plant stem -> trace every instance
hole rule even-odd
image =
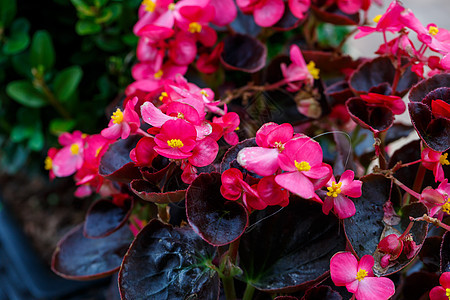
[[[166,223],[168,223],[170,218],[168,213],[167,212],[167,204],[157,204],[158,210],[158,215],[161,220]]]
[[[228,251],[228,255],[232,264],[235,264],[238,252],[240,242],[240,238],[238,238],[238,239],[231,243]]]
[[[226,298],[226,300],[235,300],[236,298],[236,294],[234,284],[234,278],[232,277],[222,277],[222,281]]]
[[[421,191],[422,186],[426,171],[426,169],[423,165],[422,163],[421,163],[417,172],[416,177],[414,181],[413,188],[414,191],[418,193]]]
[[[251,284],[247,283],[243,298],[241,299],[244,300],[250,300],[254,297],[253,296],[255,290],[255,286],[254,288]]]
[[[35,76],[35,79],[33,83],[37,86],[40,87],[46,96],[49,103],[57,110],[60,115],[66,119],[71,119],[71,117],[69,113],[61,104],[56,98],[53,93],[47,85],[44,80],[44,79],[38,76]]]
[[[446,230],[446,231],[450,231],[450,226],[442,222],[436,218],[429,217],[427,214],[425,214],[421,217],[416,218],[410,217],[411,222],[412,221],[423,221],[427,222],[436,226],[438,226]]]

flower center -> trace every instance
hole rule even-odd
[[[179,112],[177,114],[177,118],[180,119],[184,119],[185,118],[183,113]]]
[[[44,165],[45,170],[51,170],[52,168],[52,161],[53,161],[51,157],[48,156],[45,158]]]
[[[448,159],[447,160],[448,154],[449,153],[445,153],[441,155],[439,160],[441,165],[449,165],[450,163]]]
[[[283,143],[279,142],[275,142],[275,146],[277,149],[280,154],[285,148]]]
[[[156,7],[155,1],[154,3],[152,0],[143,0],[141,4],[145,6],[145,10],[149,12],[154,12]]]
[[[327,196],[331,196],[335,198],[341,193],[341,190],[342,182],[340,182],[337,184],[333,180],[331,187],[327,187],[328,190],[327,195]]]
[[[78,155],[79,153],[80,147],[77,143],[73,143],[70,147],[71,154],[74,155]]]
[[[450,214],[450,204],[448,201],[443,205],[442,206],[442,211],[448,214]]]
[[[429,33],[434,36],[439,32],[439,29],[435,26],[430,26],[429,29]]]
[[[168,96],[167,92],[162,92],[158,99],[160,100],[158,101],[163,101],[164,99],[164,98],[168,97]]]
[[[173,148],[180,148],[184,146],[183,142],[179,139],[172,139],[167,141],[168,146],[172,147]]]
[[[171,3],[168,5],[168,9],[172,11],[175,9],[175,3]]]
[[[155,79],[161,79],[162,75],[163,77],[163,72],[161,69],[155,73],[154,76]]]
[[[376,23],[378,23],[382,16],[381,14],[376,16],[373,18],[373,21]]]
[[[114,124],[121,124],[123,120],[123,113],[118,107],[117,109],[113,114],[111,117],[111,120],[112,118]]]
[[[446,295],[449,299],[450,300],[450,288],[447,288],[446,291]]]
[[[307,64],[307,68],[309,72],[312,76],[315,79],[319,79],[319,75],[320,71],[319,69],[315,67],[315,63],[312,61],[311,61]]]
[[[203,96],[208,97],[209,96],[206,91],[202,89],[200,92]]]
[[[358,281],[362,281],[368,274],[368,272],[364,269],[360,269],[357,274],[356,278]]]
[[[301,161],[300,163],[295,160],[294,159],[295,166],[298,170],[299,171],[308,171],[312,168],[311,167],[309,163],[305,161]]]
[[[194,33],[200,33],[202,29],[202,25],[197,22],[191,22],[189,25],[189,32]]]

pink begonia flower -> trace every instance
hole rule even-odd
[[[397,115],[401,114],[406,110],[406,106],[403,100],[399,96],[385,95],[374,93],[369,93],[366,95],[360,95],[360,98],[366,103],[370,106],[383,106],[389,108],[393,113]]]
[[[394,0],[389,6],[384,14],[378,16],[373,19],[377,24],[375,28],[368,26],[364,26],[358,27],[359,31],[354,38],[357,39],[365,36],[374,32],[384,32],[389,31],[393,33],[399,32],[404,26],[400,19],[400,15],[405,9],[399,1]]]
[[[261,179],[258,183],[256,189],[258,194],[262,201],[269,205],[279,205],[283,207],[287,206],[289,203],[289,195],[288,191],[284,189],[275,182],[275,174],[270,176],[266,176]]]
[[[53,171],[53,160],[59,150],[57,148],[51,147],[48,151],[44,162],[44,166],[45,170],[49,171],[49,179],[52,180],[56,177]]]
[[[192,151],[192,156],[189,157],[189,161],[193,166],[200,167],[204,167],[209,165],[213,162],[217,155],[219,148],[217,142],[213,139],[209,137],[206,137],[198,141]]]
[[[270,122],[271,123],[266,123],[256,132],[256,142],[259,147],[248,147],[243,149],[238,153],[237,160],[242,167],[261,176],[268,176],[274,174],[279,169],[278,160],[278,156],[284,149],[284,144],[292,139],[294,133],[292,125],[285,123],[280,125]]]
[[[306,13],[309,9],[310,8],[311,0],[289,0],[288,3],[289,8],[292,14],[297,18],[301,20],[305,18],[306,17]]]
[[[282,17],[285,9],[285,5],[283,0],[237,0],[236,2],[238,6],[243,12],[247,14],[252,13],[256,24],[262,27],[270,27],[277,23]]]
[[[423,166],[428,170],[432,170],[435,177],[435,182],[440,182],[444,180],[445,176],[443,168],[443,165],[450,165],[448,158],[448,153],[444,153],[435,151],[425,146],[421,154],[421,161]]]
[[[225,26],[229,24],[236,18],[237,14],[237,9],[234,1],[232,0],[211,0],[210,5],[214,7],[215,13],[214,18],[211,22],[216,25],[219,26]]]
[[[130,151],[130,156],[131,160],[135,162],[136,166],[151,166],[153,160],[158,154],[153,150],[156,145],[154,138],[148,137],[142,137],[138,142],[135,148]]]
[[[362,181],[358,180],[354,180],[354,172],[350,170],[346,170],[341,176],[339,182],[337,183],[333,176],[327,184],[328,192],[322,207],[323,212],[328,215],[330,211],[334,206],[334,210],[340,219],[344,219],[352,216],[355,214],[356,210],[354,203],[346,196],[357,198],[362,195]]]
[[[432,289],[429,293],[430,300],[447,300],[449,299],[450,291],[450,272],[443,272],[439,279],[439,282],[441,286],[437,286]]]
[[[197,52],[197,48],[195,39],[187,34],[183,32],[178,32],[174,39],[169,42],[168,56],[175,64],[180,65],[188,65],[193,62],[196,56]]]
[[[160,133],[155,136],[155,142],[157,145],[153,148],[157,153],[165,157],[175,159],[184,159],[192,156],[192,151],[196,145],[196,141],[197,133],[194,126],[181,119],[169,120],[162,125]]]
[[[431,101],[431,106],[432,114],[437,118],[443,118],[449,120],[450,120],[450,104],[445,102],[445,101],[439,99],[435,99]]]
[[[239,129],[240,120],[238,115],[233,112],[229,112],[227,113],[221,117],[214,117],[213,119],[213,123],[220,125],[222,128],[223,133],[223,137],[228,144],[232,145],[236,145],[239,141],[238,135],[235,131]]]
[[[290,49],[290,58],[292,62],[288,67],[284,62],[280,66],[284,79],[288,86],[286,90],[293,92],[298,91],[303,84],[313,85],[314,79],[319,79],[319,69],[315,68],[315,63],[311,61],[307,64],[306,64],[299,47],[296,45],[292,45]]]
[[[222,184],[220,190],[223,197],[229,200],[238,200],[242,196],[244,205],[246,206],[249,211],[256,209],[261,210],[267,207],[267,204],[261,200],[256,190],[257,186],[255,185],[251,186],[243,180],[243,176],[240,170],[235,168],[231,168],[222,173],[221,178]]]
[[[141,113],[143,121],[155,127],[160,127],[165,124],[168,120],[184,119],[190,123],[194,125],[198,125],[204,120],[201,120],[197,111],[190,105],[179,102],[172,102],[166,106],[168,107],[165,114],[151,102],[145,102],[141,107]]]
[[[84,138],[83,134],[79,131],[74,131],[73,134],[68,133],[64,133],[58,137],[59,143],[64,147],[60,149],[53,159],[52,164],[52,169],[55,176],[60,177],[65,177],[71,175],[81,168],[83,164],[84,144]]]
[[[363,8],[364,2],[367,2],[363,0],[337,0],[337,5],[340,10],[345,13],[350,15],[352,14],[356,14],[359,10]]]
[[[186,72],[188,67],[185,65],[177,65],[170,61],[168,61],[161,65],[157,63],[151,62],[142,62],[138,63],[132,67],[132,75],[134,79],[138,82],[142,80],[148,80],[156,82],[166,79],[174,80],[175,76],[179,74],[184,75]],[[161,86],[161,83],[157,84]]]
[[[336,286],[345,286],[349,292],[355,294],[356,300],[388,300],[395,292],[395,285],[389,278],[383,277],[375,277],[372,269],[374,264],[374,258],[370,255],[364,255],[359,262],[353,254],[349,252],[338,252],[330,259],[330,274],[332,280]]]
[[[211,52],[207,53],[202,53],[197,60],[196,65],[197,69],[202,73],[209,74],[211,74],[215,72],[219,69],[220,65],[220,56],[222,52],[224,47],[224,43],[220,41],[217,45]]]
[[[278,164],[285,172],[276,176],[274,181],[282,187],[306,199],[311,199],[322,202],[315,193],[316,190],[324,186],[329,180],[332,174],[332,170],[330,166],[322,162],[323,156],[322,150],[320,144],[308,137],[304,136],[290,140],[284,146],[285,149],[278,155]]]
[[[158,26],[164,26],[162,27],[172,28],[174,24],[174,12],[176,7],[172,0],[144,0],[139,8],[138,14],[139,18],[134,26],[133,31],[135,35],[138,35],[139,30],[146,25],[151,24]]]
[[[138,115],[134,109],[135,106],[138,101],[137,97],[132,98],[134,99],[128,101],[124,111],[119,108],[113,113],[109,122],[108,127],[102,130],[101,133],[102,136],[108,139],[114,140],[120,138],[125,139],[131,134],[136,133],[139,128],[140,124],[140,120]]]
[[[450,215],[450,204],[449,200],[450,190],[450,185],[447,178],[439,184],[438,188],[434,189],[430,187],[425,188],[420,195],[419,201],[423,203],[430,211],[429,215],[434,217],[437,213],[437,218],[441,221],[445,213]]]

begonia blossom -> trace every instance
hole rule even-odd
[[[154,149],[157,153],[168,158],[177,159],[182,159],[190,157],[196,144],[197,133],[194,126],[181,119],[169,120],[162,125],[160,133],[155,136],[155,141],[156,145]]]
[[[139,128],[140,124],[140,120],[138,115],[134,109],[135,106],[138,101],[138,97],[134,97],[133,99],[127,102],[124,112],[119,107],[112,115],[107,128],[106,128],[101,131],[101,135],[106,138],[114,140],[118,138],[126,139],[130,134],[136,133]]]
[[[439,279],[440,286],[437,286],[432,289],[429,293],[430,300],[448,300],[450,296],[450,272],[445,272],[443,273],[442,273]]]
[[[389,108],[393,113],[394,114],[398,115],[403,113],[406,109],[406,105],[402,99],[398,96],[389,95],[385,95],[374,93],[369,93],[366,95],[360,95],[360,98],[366,103],[370,106],[380,106]]]
[[[349,292],[353,293],[357,300],[380,300],[389,299],[395,292],[395,287],[393,282],[389,279],[385,277],[375,277],[373,272],[374,258],[370,255],[364,255],[359,262],[353,254],[349,252],[338,252],[330,259],[330,274],[332,280],[336,286],[345,286]]]
[[[350,170],[346,170],[341,176],[339,182],[337,183],[333,176],[327,184],[328,191],[325,198],[322,208],[323,212],[327,215],[333,207],[334,210],[340,219],[348,218],[354,215],[356,211],[355,205],[352,200],[347,197],[351,197],[356,198],[362,196],[362,181],[358,180],[354,180],[354,172]]]
[[[423,203],[429,210],[429,215],[433,216],[437,215],[438,220],[442,220],[444,213],[450,214],[450,204],[449,200],[450,190],[450,185],[446,177],[439,185],[436,189],[429,187],[425,188],[420,195],[419,201]]]
[[[252,13],[256,24],[262,27],[268,27],[272,26],[278,22],[282,17],[285,9],[285,5],[283,0],[237,0],[236,2],[238,6],[244,13],[248,14]]]
[[[84,137],[81,131],[74,131],[73,134],[68,133],[64,133],[60,135],[58,139],[59,143],[64,147],[58,151],[52,161],[52,170],[55,176],[60,177],[65,177],[71,175],[81,168],[83,164],[84,144]]]
[[[450,165],[448,158],[448,153],[444,153],[433,150],[425,146],[421,154],[421,161],[423,166],[428,170],[432,170],[435,178],[435,182],[439,182],[444,181],[445,177],[443,166],[446,165]]]
[[[298,91],[304,83],[305,84],[312,85],[314,80],[319,78],[319,69],[315,68],[315,63],[311,61],[307,65],[300,50],[300,48],[296,45],[292,45],[290,49],[290,58],[292,62],[288,67],[285,63],[280,64],[281,69],[284,79],[288,86],[286,90],[293,92]]]

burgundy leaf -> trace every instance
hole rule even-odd
[[[224,49],[221,55],[221,61],[227,69],[237,70],[249,73],[253,73],[258,71],[264,67],[267,55],[267,50],[266,46],[256,39],[248,35],[240,34],[235,34],[224,38]]]

